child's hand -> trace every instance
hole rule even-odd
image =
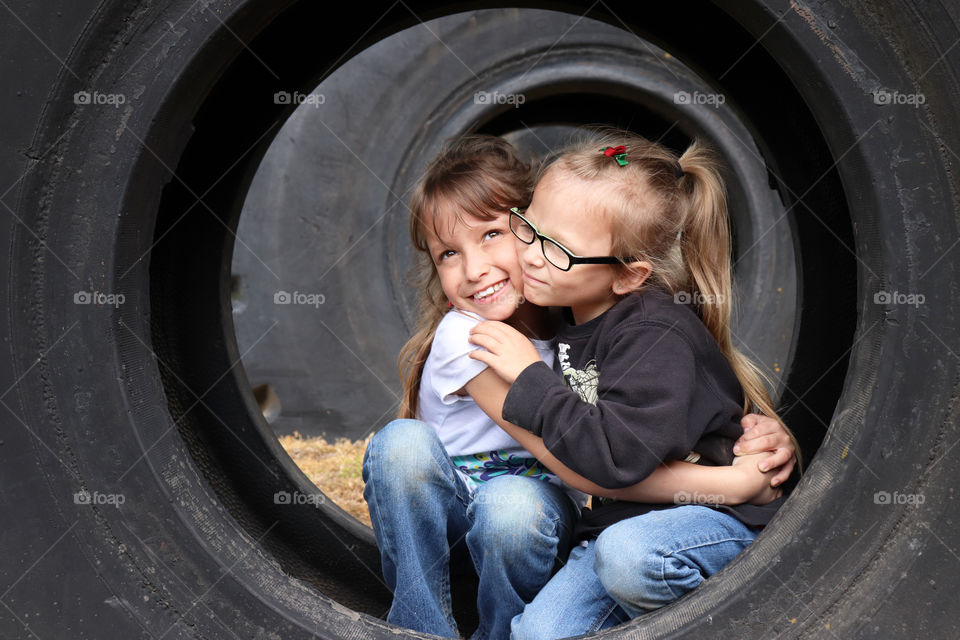
[[[512,327],[501,322],[493,321],[485,321],[475,326],[470,333],[470,342],[486,349],[487,351],[478,349],[469,353],[470,357],[486,364],[509,384],[513,383],[519,375],[527,366],[541,360],[540,355],[530,340]]]
[[[776,472],[770,475],[770,486],[775,488],[787,480],[794,468],[796,461],[796,449],[787,432],[779,422],[770,417],[757,414],[746,414],[741,421],[745,433],[735,443],[733,451],[737,457],[771,451],[772,455],[760,457],[759,469],[764,472],[770,470]]]
[[[732,485],[743,498],[743,502],[756,505],[766,504],[782,495],[782,489],[773,487],[769,477],[775,472],[771,471],[763,473],[758,470],[760,466],[773,455],[768,452],[764,452],[755,454],[743,455],[734,458],[731,468],[737,478]]]

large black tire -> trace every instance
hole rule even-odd
[[[4,236],[3,329],[12,357],[0,371],[5,420],[0,510],[4,524],[0,632],[5,637],[269,637],[380,638],[415,635],[379,621],[388,604],[370,531],[330,504],[293,503],[276,497],[316,495],[264,426],[242,366],[230,314],[232,231],[259,160],[292,106],[274,103],[276,91],[311,90],[330,67],[385,36],[423,20],[480,5],[370,2],[358,16],[330,19],[322,3],[267,0],[81,3],[60,0],[4,5],[1,179]],[[960,80],[960,9],[931,2],[798,2],[755,0],[714,4],[610,2],[591,6],[591,16],[638,32],[714,83],[751,127],[757,147],[788,210],[800,288],[783,397],[808,452],[818,451],[796,492],[755,544],[723,572],[680,602],[606,634],[625,637],[958,637],[960,624],[949,615],[960,580],[952,480],[960,469],[955,401],[960,347],[956,269]],[[510,130],[494,118],[468,126]],[[104,304],[83,304],[93,291]]]

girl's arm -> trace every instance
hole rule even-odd
[[[765,453],[740,456],[732,467],[712,467],[673,460],[662,463],[642,481],[632,486],[619,489],[608,489],[591,482],[562,463],[548,451],[541,438],[503,419],[501,410],[510,386],[489,367],[466,384],[466,390],[482,410],[512,437],[566,483],[576,489],[592,495],[648,503],[718,503],[734,505],[744,503],[763,504],[779,496],[780,492],[770,486],[769,477],[773,472],[761,473],[757,467],[757,462],[771,454]]]
[[[673,327],[654,322],[628,321],[610,329],[606,341],[602,375],[593,374],[584,381],[594,399],[588,402],[539,359],[529,340],[513,328],[498,322],[484,322],[471,329],[470,341],[487,349],[470,351],[470,357],[481,361],[511,385],[503,404],[502,417],[542,438],[551,453],[570,468],[603,487],[618,489],[630,487],[647,478],[664,460],[683,459],[703,434],[696,421],[689,420],[690,413],[706,409],[693,403],[697,385],[696,360],[690,343]]]

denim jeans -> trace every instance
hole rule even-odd
[[[378,432],[369,443],[363,462],[364,493],[380,551],[385,582],[394,595],[387,622],[440,637],[460,637],[451,610],[450,581],[451,558],[464,553],[470,560],[479,580],[477,607],[480,621],[474,640],[501,640],[509,637],[510,623],[551,577],[558,554],[566,554],[577,512],[574,503],[560,487],[528,477],[504,475],[475,487],[461,477],[433,429],[421,421],[397,419]]]
[[[652,512],[616,523],[602,532],[598,538],[574,547],[566,564],[511,624],[512,640],[551,640],[589,633],[610,627],[673,602],[721,569],[752,542],[758,533],[732,516],[704,506],[685,505],[665,510]]]

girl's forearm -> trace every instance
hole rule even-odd
[[[767,478],[756,469],[756,463],[749,465],[744,461],[737,466],[706,466],[680,461],[670,461],[663,463],[643,481],[627,488],[611,489],[601,487],[568,468],[547,450],[541,438],[511,423],[505,423],[500,426],[556,475],[571,487],[594,496],[649,503],[741,504],[752,500],[767,487]]]
[[[568,485],[591,495],[648,503],[703,502],[721,502],[725,504],[740,504],[754,499],[768,484],[769,480],[757,468],[757,460],[752,456],[740,456],[734,466],[711,467],[678,461],[663,462],[641,482],[625,488],[611,489],[600,486],[574,471],[558,460],[546,447],[541,437],[503,419],[502,414],[503,401],[510,387],[492,371],[487,369],[466,385],[466,390],[482,410],[522,446]]]
[[[608,497],[641,502],[701,504],[721,504],[734,505],[757,501],[763,503],[774,497],[770,491],[767,477],[757,469],[757,460],[738,460],[734,466],[705,466],[676,460],[663,463],[643,481],[631,487],[610,491]],[[764,453],[758,455],[762,457],[770,454]]]
[[[541,438],[511,423],[502,421],[498,424],[512,437],[551,471],[571,487],[588,494],[606,497],[615,497],[608,494],[608,490],[603,488],[571,470],[548,451]]]

